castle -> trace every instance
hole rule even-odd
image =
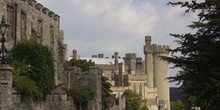
[[[113,64],[98,64],[90,69],[89,74],[83,73],[77,68],[70,68],[66,70],[64,68],[64,62],[67,61],[67,46],[64,42],[64,32],[60,28],[60,17],[55,13],[34,0],[0,0],[0,17],[5,16],[7,22],[10,26],[6,38],[6,48],[11,49],[13,45],[22,40],[33,40],[48,46],[54,54],[55,80],[56,85],[63,84],[67,89],[73,85],[80,85],[91,86],[96,89],[96,97],[89,105],[92,110],[97,110],[101,109],[101,81],[100,79],[101,75],[107,77],[112,85],[113,85],[112,90],[119,103],[123,103],[126,101],[121,96],[125,89],[130,89],[143,95],[143,99],[147,99],[150,110],[169,110],[169,84],[167,78],[169,74],[169,64],[159,57],[168,55],[167,49],[170,47],[151,44],[151,37],[146,35],[145,40],[146,43],[144,47],[145,60],[139,57],[137,57],[135,53],[127,53],[123,59],[119,59],[119,53],[115,52],[113,56],[114,60]],[[10,110],[14,108],[18,110],[27,110],[31,109],[36,110],[73,110],[75,109],[71,99],[66,94],[64,90],[55,90],[48,96],[46,102],[38,104],[30,104],[27,102],[21,102],[20,94],[12,89],[12,69],[4,65],[1,65],[0,70],[0,109],[5,109]],[[111,109],[123,110],[126,106],[123,104],[117,106],[113,106]],[[93,57],[103,58],[102,53],[97,56],[95,54]],[[77,51],[73,51],[73,57],[77,57]],[[85,82],[83,83],[77,84],[80,82]]]
[[[103,76],[107,77],[109,82],[113,85],[111,89],[112,89],[113,93],[111,94],[115,94],[117,98],[120,98],[126,89],[130,89],[142,95],[143,99],[147,100],[150,110],[170,110],[170,104],[169,99],[170,101],[169,92],[169,83],[167,77],[169,77],[169,63],[161,58],[161,56],[168,56],[169,54],[168,50],[169,46],[165,45],[161,45],[151,44],[151,36],[146,36],[145,39],[145,45],[143,51],[145,55],[145,59],[144,61],[141,57],[137,57],[135,53],[127,53],[123,59],[120,59],[118,51],[117,53],[116,51],[112,57],[114,61],[110,61],[108,58],[104,58],[104,54],[92,55],[92,58],[85,58],[85,59],[94,61],[96,63],[96,67],[100,68],[102,72],[102,76]],[[73,49],[73,58],[77,58],[77,51]],[[104,63],[99,63],[102,59]],[[104,60],[108,60],[109,61],[104,61]],[[112,63],[107,63],[110,62]]]

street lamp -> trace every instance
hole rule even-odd
[[[1,21],[0,28],[0,33],[2,37],[1,39],[1,43],[2,43],[0,52],[1,56],[0,58],[1,64],[8,64],[9,62],[7,57],[6,59],[6,56],[8,52],[5,46],[6,39],[5,38],[6,33],[9,26],[10,25],[6,24],[5,17],[3,16]]]

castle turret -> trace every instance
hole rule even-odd
[[[145,61],[145,73],[147,77],[147,85],[149,88],[153,88],[154,83],[153,78],[154,80],[153,71],[153,51],[151,47],[151,36],[145,36],[145,43],[146,43],[144,47]]]
[[[143,72],[144,71],[144,67],[143,60],[141,57],[137,57],[139,58],[136,58],[136,73],[140,73],[139,74]]]
[[[115,60],[114,62],[115,70],[115,74],[114,72],[115,76],[115,78],[118,80],[114,83],[116,83],[116,86],[122,86],[123,79],[122,74],[122,72],[119,72],[119,65],[118,60],[119,56],[118,55],[119,53],[118,52],[114,52],[114,56]]]
[[[115,67],[116,73],[117,75],[119,70],[118,60],[119,56],[117,55],[120,53],[116,52],[114,54],[115,61],[114,63]]]
[[[134,53],[127,53],[125,56],[125,61],[128,66],[128,73],[131,74],[135,74],[136,68],[136,54]]]
[[[75,48],[72,53],[73,53],[73,59],[77,60],[78,58],[77,50]]]
[[[162,59],[161,56],[168,56],[169,54],[170,53],[166,50],[169,49],[169,46],[165,45],[158,45],[154,44],[152,45],[153,51],[153,67],[155,79],[154,82],[154,87],[157,88],[158,91],[159,105],[160,108],[164,108],[168,110],[170,110],[170,106],[169,99],[170,101],[169,92],[169,82],[167,78],[169,77],[169,63],[165,60]]]

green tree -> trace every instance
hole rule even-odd
[[[111,87],[112,86],[108,81],[107,83],[107,78],[106,77],[102,77],[102,83],[101,81],[102,85],[102,89],[101,87],[102,95],[102,110],[106,110],[108,107],[108,105],[110,101],[110,97],[112,92]]]
[[[177,100],[175,101],[171,101],[170,106],[171,106],[171,110],[187,110],[185,106],[181,100]]]
[[[13,47],[11,51],[11,55],[13,59],[12,65],[13,69],[13,73],[14,77],[13,78],[15,83],[14,85],[18,90],[27,94],[35,94],[36,98],[40,98],[41,95],[44,98],[52,91],[55,85],[54,80],[54,67],[53,56],[51,52],[48,48],[48,47],[43,45],[36,42],[28,41],[23,41],[18,43]]]
[[[139,109],[142,110],[149,110],[148,106],[145,104]]]
[[[81,68],[81,71],[88,71],[90,66],[94,66],[96,64],[90,60],[88,61],[84,59],[71,59],[68,63],[69,66],[73,66]]]
[[[219,109],[220,101],[220,42],[220,0],[206,0],[202,1],[192,0],[193,1],[177,2],[170,2],[169,4],[174,6],[178,6],[186,8],[186,13],[191,12],[196,12],[198,15],[198,21],[193,22],[189,27],[195,30],[195,33],[177,34],[170,34],[177,39],[177,42],[180,46],[174,49],[169,50],[173,53],[180,53],[181,55],[172,54],[172,57],[168,60],[173,63],[175,67],[181,68],[181,71],[175,77],[171,77],[171,81],[178,81],[182,83],[181,87],[184,89],[185,99],[187,99],[191,97],[195,97],[195,102],[194,100],[196,106],[200,106],[202,110],[215,110]]]
[[[85,110],[89,109],[88,108],[88,104],[90,100],[91,101],[95,96],[95,92],[96,94],[95,90],[91,89],[93,88],[81,87],[74,87],[70,88],[67,92],[68,95],[72,97],[74,104],[75,102],[76,108],[78,110],[82,110],[80,109]]]
[[[39,90],[34,81],[32,80],[28,77],[32,72],[29,66],[27,65],[23,62],[13,61],[12,65],[11,63],[13,70],[13,87],[17,90],[21,92],[22,96],[22,98],[27,98],[40,99],[44,96],[43,95]]]
[[[142,96],[139,94],[129,89],[125,90],[122,96],[125,97],[126,101],[126,110],[139,110],[141,108],[141,104],[143,101],[142,100]]]

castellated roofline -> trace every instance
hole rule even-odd
[[[128,59],[136,59],[136,53],[126,53],[125,58]]]
[[[151,53],[153,52],[152,47],[151,45],[150,47],[145,45],[143,49],[144,50],[144,54]]]
[[[151,41],[151,36],[145,36],[145,41]]]
[[[128,74],[128,79],[131,81],[145,81],[146,79],[146,75],[144,74]]]
[[[169,45],[161,45],[153,44],[152,47],[154,53],[169,53],[168,50],[169,49],[170,49]]]
[[[39,3],[35,0],[20,0],[24,2],[25,2],[31,6],[32,6],[38,10],[43,12],[42,13],[46,14],[51,18],[55,20],[59,20],[60,18],[60,16],[56,14],[52,11],[48,9],[48,8],[43,6],[43,5]]]

